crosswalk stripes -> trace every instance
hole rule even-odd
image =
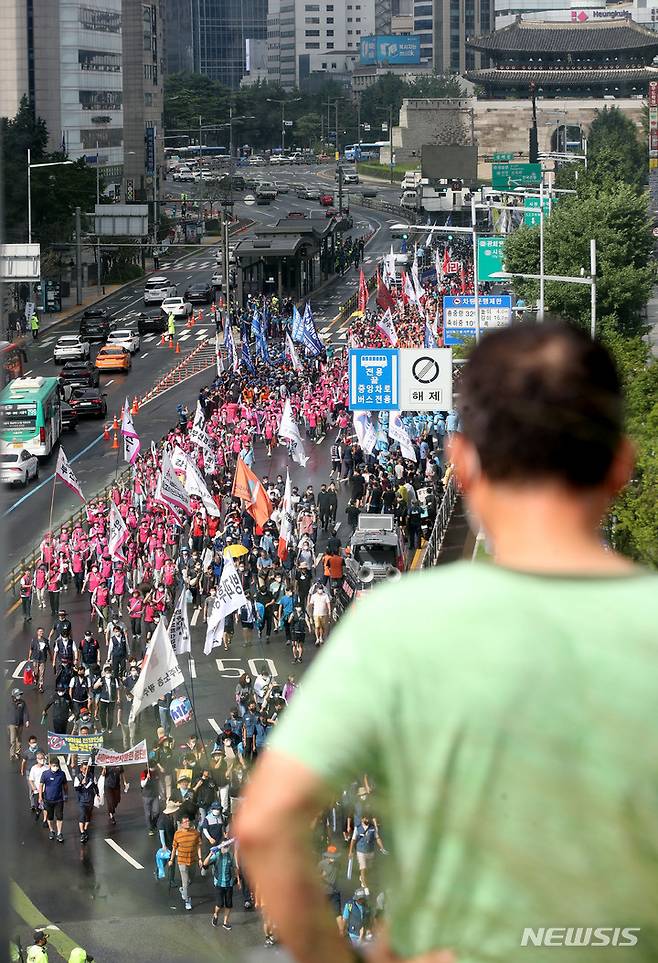
[[[145,336],[141,339],[143,343],[148,343],[152,342],[156,340],[156,336],[153,334]]]
[[[43,346],[47,346],[54,343],[56,339],[51,337],[39,342],[38,343]]]
[[[189,332],[188,332],[179,336],[178,340],[181,341],[186,341],[190,336]]]

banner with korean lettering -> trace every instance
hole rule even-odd
[[[165,619],[161,616],[142,664],[142,670],[133,689],[133,699],[130,716],[131,721],[144,709],[156,703],[159,698],[184,683],[184,678],[168,636]]]
[[[220,580],[217,589],[215,603],[208,618],[206,639],[204,647],[204,654],[208,655],[214,646],[221,644],[222,625],[226,617],[241,608],[247,601],[240,576],[237,571],[232,557],[227,554],[224,558],[224,563]]]
[[[48,749],[52,752],[57,754],[70,753],[90,753],[103,747],[103,734],[78,735],[60,734],[48,731],[47,739],[48,743]]]
[[[98,751],[95,758],[96,765],[103,766],[147,765],[148,760],[148,752],[145,739],[126,751],[120,752],[107,748],[103,748]]]

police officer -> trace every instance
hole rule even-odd
[[[168,334],[170,341],[173,341],[175,334],[175,320],[174,316],[171,311],[168,316],[167,322]]]
[[[49,634],[49,640],[65,633],[70,636],[72,632],[72,624],[64,609],[60,609],[57,617]]]
[[[38,338],[40,324],[39,319],[35,311],[30,318],[30,326],[32,333],[33,340],[36,341]]]
[[[71,713],[71,703],[65,686],[57,685],[55,698],[49,703],[44,708],[41,720],[42,725],[45,725],[47,720],[47,712],[52,708],[53,712],[52,719],[52,731],[56,733],[63,734],[67,733],[69,716]]]
[[[99,660],[99,642],[93,637],[92,632],[87,630],[80,645],[80,654],[82,663],[88,675],[98,664]]]
[[[67,685],[73,674],[73,667],[77,659],[77,647],[72,639],[70,635],[70,628],[63,629],[61,634],[56,637],[53,649],[53,667],[55,674],[56,683],[60,681]]]

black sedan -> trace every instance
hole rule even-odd
[[[140,312],[137,317],[137,327],[139,335],[142,336],[153,333],[159,334],[167,331],[167,318],[163,314],[160,308],[149,312]]]
[[[94,417],[105,418],[107,414],[106,394],[100,392],[98,388],[88,387],[74,389],[69,400],[69,403],[79,417]]]
[[[77,428],[78,424],[78,415],[75,409],[69,404],[65,402],[61,402],[61,414],[62,430],[73,430]]]
[[[82,387],[98,387],[99,383],[99,373],[91,362],[76,362],[72,361],[65,363],[60,373],[60,383],[71,388]]]
[[[211,304],[213,300],[213,291],[210,285],[204,284],[195,284],[186,289],[184,296],[184,300],[193,303]]]

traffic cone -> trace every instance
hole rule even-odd
[[[119,427],[118,420],[116,413],[115,413],[112,425],[112,429],[116,432],[116,430],[117,432]]]
[[[199,309],[198,311],[197,322],[202,324],[203,320],[203,313],[202,309]]]
[[[116,450],[119,448],[118,435],[116,430],[115,429],[112,445],[112,450]]]
[[[103,439],[105,441],[109,441],[110,439],[110,432],[109,427],[106,423],[104,426]]]
[[[176,342],[175,353],[180,353],[180,344],[178,341]]]
[[[137,396],[135,396],[133,402],[131,410],[131,414],[136,415],[139,411],[139,405]]]
[[[160,347],[161,346],[165,346],[166,342],[164,331],[161,335]]]
[[[169,341],[169,348],[172,349],[174,348],[174,341],[173,337],[170,336]]]

